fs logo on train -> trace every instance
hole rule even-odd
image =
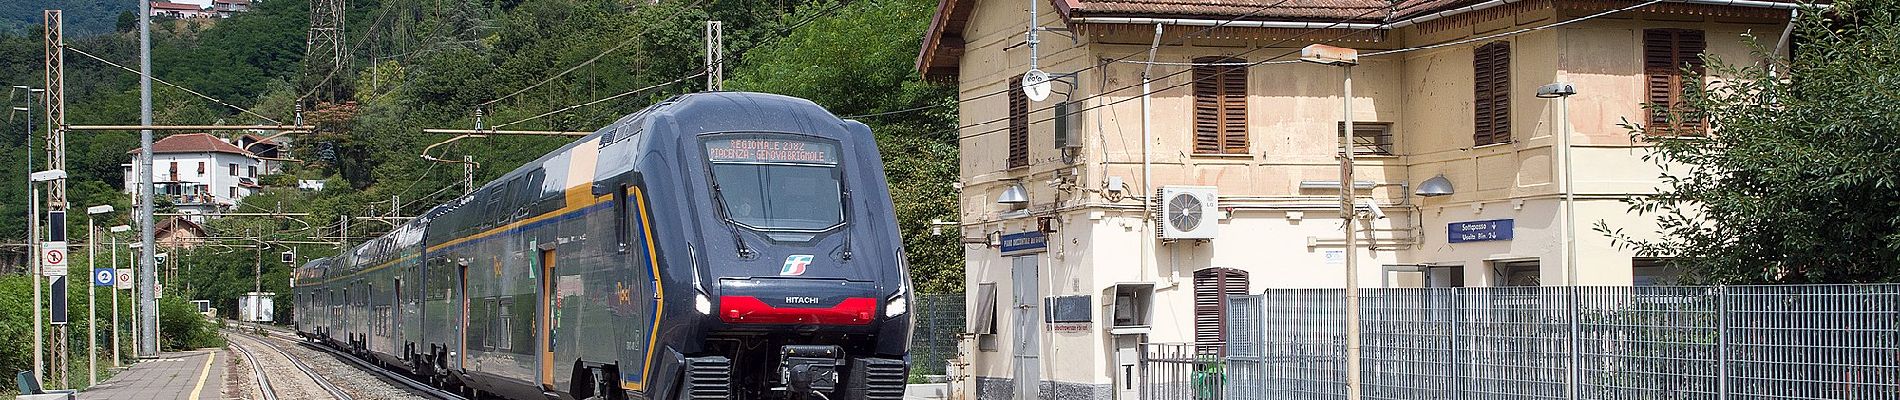
[[[794,276],[803,275],[806,271],[808,266],[813,260],[813,255],[792,255],[787,257],[780,272],[780,276]]]

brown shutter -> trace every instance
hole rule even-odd
[[[1193,67],[1193,90],[1195,105],[1195,144],[1194,153],[1199,154],[1245,154],[1249,153],[1246,116],[1247,94],[1247,67],[1243,65],[1205,65],[1218,63],[1225,64],[1244,63],[1240,59],[1220,57],[1206,57],[1193,60],[1197,65]]]
[[[1664,109],[1648,109],[1649,133],[1654,134],[1701,134],[1707,127],[1699,113],[1685,109],[1683,95],[1686,85],[1684,73],[1685,69],[1698,77],[1705,72],[1705,65],[1700,56],[1706,48],[1705,34],[1698,30],[1676,29],[1645,29],[1644,34],[1644,70],[1646,82],[1646,95],[1648,102]]]
[[[1227,268],[1212,268],[1194,271],[1194,304],[1195,338],[1197,351],[1204,353],[1224,353],[1226,310],[1226,297],[1230,295],[1243,295],[1248,293],[1248,280],[1246,271]]]
[[[1195,124],[1194,135],[1194,154],[1216,154],[1222,152],[1220,128],[1221,121],[1218,74],[1213,66],[1197,65],[1193,67],[1193,88]]]
[[[1511,50],[1508,42],[1498,42],[1487,45],[1494,47],[1490,53],[1492,72],[1492,107],[1493,111],[1492,120],[1492,143],[1506,143],[1511,141],[1511,97],[1510,60]]]
[[[1700,57],[1706,48],[1705,32],[1698,30],[1678,30],[1675,51],[1676,62],[1693,75],[1685,76],[1679,72],[1676,81],[1676,97],[1674,101],[1674,111],[1681,117],[1681,135],[1700,135],[1707,130],[1701,113],[1686,104],[1683,94],[1687,89],[1686,79],[1698,79],[1706,72],[1705,63]]]
[[[1221,67],[1222,115],[1221,124],[1222,130],[1223,154],[1248,154],[1249,150],[1246,109],[1247,105],[1247,71],[1245,66],[1227,66]],[[1240,60],[1230,59],[1226,62],[1240,62]]]
[[[1510,50],[1508,42],[1495,42],[1478,47],[1474,52],[1473,59],[1474,83],[1474,146],[1509,142],[1510,138]]]
[[[1025,167],[1029,165],[1028,146],[1029,138],[1028,119],[1029,107],[1028,100],[1020,87],[1023,76],[1019,75],[1011,78],[1007,83],[1009,87],[1008,94],[1009,127],[1007,168]]]

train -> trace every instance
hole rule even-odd
[[[526,399],[901,399],[909,369],[912,287],[879,149],[867,124],[839,118],[810,100],[764,93],[706,92],[676,96],[638,111],[339,254],[314,260],[294,270],[295,331],[307,340],[350,352],[430,383],[471,396]]]

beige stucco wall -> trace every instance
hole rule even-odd
[[[1005,80],[1027,69],[1028,48],[1018,45],[1025,37],[1027,3],[982,1],[973,12],[960,72],[961,124],[996,121],[964,129],[960,138],[963,236],[976,237],[1034,230],[1038,215],[1056,220],[1039,268],[1038,296],[1092,295],[1096,313],[1088,331],[1038,331],[1041,380],[1106,385],[1116,381],[1115,339],[1105,331],[1111,312],[1103,292],[1122,282],[1155,283],[1151,331],[1141,340],[1158,343],[1193,341],[1192,271],[1215,266],[1247,270],[1250,289],[1342,287],[1344,265],[1327,262],[1326,253],[1343,249],[1336,190],[1300,190],[1301,180],[1338,180],[1336,123],[1341,119],[1340,69],[1295,62],[1249,68],[1248,155],[1192,156],[1191,72],[1155,80],[1152,109],[1145,113],[1138,98],[1143,64],[1097,62],[1146,52],[1151,31],[1124,29],[1081,34],[1075,43],[1061,35],[1043,34],[1042,69],[1058,73],[1088,69],[1057,88],[1050,101],[1030,103],[1033,111],[1072,96],[1093,109],[1076,117],[1081,148],[1071,164],[1053,146],[1055,134],[1048,110],[1031,114],[1030,167],[1007,169],[1007,101]],[[1709,53],[1731,61],[1750,57],[1739,34],[1778,35],[1782,26],[1771,21],[1719,21],[1702,17],[1637,14],[1508,36],[1512,51],[1512,143],[1472,147],[1472,49],[1486,41],[1363,59],[1354,70],[1354,120],[1392,123],[1397,156],[1360,157],[1356,179],[1377,184],[1360,195],[1374,199],[1389,218],[1364,222],[1358,276],[1363,287],[1424,285],[1418,274],[1390,273],[1388,269],[1462,265],[1464,285],[1485,286],[1499,283],[1489,267],[1495,261],[1539,260],[1544,284],[1563,284],[1561,194],[1554,102],[1533,96],[1543,83],[1568,80],[1581,92],[1570,99],[1580,284],[1629,285],[1632,254],[1590,228],[1600,221],[1640,237],[1654,233],[1653,218],[1629,213],[1624,199],[1654,191],[1660,169],[1640,158],[1645,152],[1618,123],[1642,120],[1641,28],[1692,27],[1707,31]],[[1222,197],[1218,240],[1161,243],[1142,214],[1142,197],[1165,185],[1215,186]],[[1010,349],[1027,334],[1013,330],[1011,259],[988,246],[966,246],[968,304],[979,304],[975,288],[985,282],[997,283],[997,351],[976,351],[972,365],[976,376],[1009,378],[1013,373]],[[1405,29],[1387,34],[1383,41],[1333,43],[1366,51],[1432,44],[1546,24],[1578,16],[1545,10],[1428,34]],[[1250,62],[1290,53],[1306,42],[1268,39],[1191,40],[1158,50],[1156,62],[1186,62],[1200,56],[1240,54]],[[1446,240],[1448,222],[1514,219],[1514,240],[1452,244]],[[1430,198],[1409,195],[1421,181],[1442,174],[1455,184],[1455,195]],[[1032,201],[1025,211],[993,202],[1011,183],[1021,183]],[[1146,154],[1155,182],[1142,182],[1142,126],[1144,114],[1153,119],[1153,139]],[[1185,71],[1186,66],[1156,65],[1151,72],[1158,77]],[[1043,24],[1058,27],[1054,13],[1044,7]],[[1127,186],[1106,187],[1111,177]]]

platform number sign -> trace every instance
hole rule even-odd
[[[54,241],[52,242],[43,242],[41,248],[41,259],[42,275],[50,277],[64,276],[68,274],[68,262],[67,243],[62,241]]]
[[[117,289],[126,290],[132,289],[134,287],[132,282],[133,270],[128,268],[118,269],[117,268],[114,283]]]
[[[93,285],[103,287],[113,287],[115,278],[116,278],[115,270],[110,268],[98,268],[93,270]]]

